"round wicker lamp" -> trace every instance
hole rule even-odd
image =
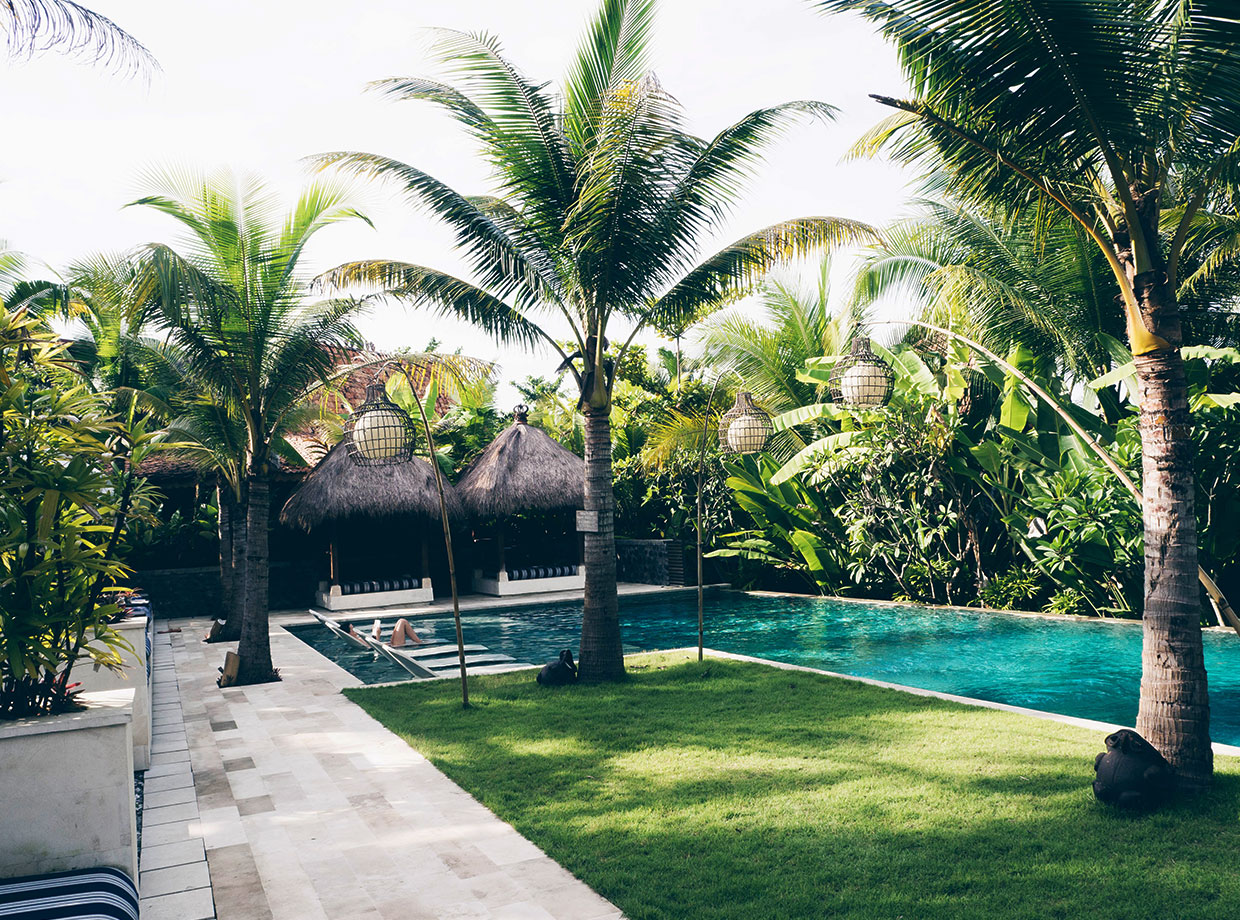
[[[736,453],[747,454],[756,453],[762,450],[774,430],[769,414],[754,404],[751,392],[743,391],[738,393],[735,406],[721,416],[719,428],[719,442],[721,447]]]
[[[853,340],[850,354],[837,362],[830,376],[828,385],[831,401],[857,407],[881,407],[890,400],[894,383],[894,374],[890,366],[872,351],[868,337],[858,336]]]
[[[406,462],[413,457],[415,429],[407,413],[391,402],[382,383],[372,383],[367,386],[365,402],[352,413],[346,423],[344,439],[347,452],[354,461],[364,466],[378,466]]]

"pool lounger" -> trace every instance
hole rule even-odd
[[[311,609],[310,613],[314,616],[327,628],[334,634],[348,643],[356,647],[366,649],[372,648],[365,640],[352,635],[347,630],[343,629],[337,621],[322,615]]]
[[[436,677],[435,673],[429,669],[421,665],[411,657],[400,654],[385,642],[363,635],[363,639],[367,646],[383,657],[396,664],[412,676],[418,679],[426,679]]]

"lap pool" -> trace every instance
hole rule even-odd
[[[706,597],[706,645],[711,648],[1012,705],[1126,725],[1135,723],[1141,666],[1141,630],[1137,622],[1055,619],[808,597],[768,596],[711,590]],[[463,615],[465,640],[540,665],[570,646],[576,654],[580,631],[580,602],[497,609]],[[696,601],[692,592],[665,596],[620,598],[625,653],[696,645]],[[1211,734],[1214,741],[1240,745],[1240,637],[1214,629],[1204,636],[1211,704]],[[369,683],[406,679],[405,674],[368,653],[349,649],[318,625],[289,627],[291,632]],[[420,618],[414,622],[419,632],[446,641],[455,641],[451,615]]]

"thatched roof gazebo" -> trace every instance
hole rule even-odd
[[[434,599],[429,577],[428,543],[439,533],[441,512],[434,472],[427,461],[414,457],[408,461],[380,466],[364,466],[354,461],[342,443],[337,445],[323,458],[281,510],[280,522],[309,532],[326,531],[330,542],[330,582],[320,586],[319,603],[332,610]],[[444,496],[450,517],[461,519],[466,513],[457,492],[445,480]],[[413,537],[421,537],[420,575],[413,576],[407,548]]]
[[[520,549],[526,557],[512,570],[506,564],[505,538],[506,522],[525,514],[566,519],[584,504],[585,462],[537,427],[529,426],[526,408],[518,406],[513,424],[502,432],[465,471],[456,487],[462,503],[477,523],[495,522],[494,574],[475,568],[475,588],[489,594],[512,594],[573,588],[585,584],[580,569],[579,543],[571,525],[562,527],[559,541],[545,534]],[[531,559],[535,542],[547,550],[547,536],[559,545],[560,556],[570,539],[575,549],[572,559]]]

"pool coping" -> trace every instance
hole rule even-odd
[[[730,589],[755,596],[821,599],[850,603],[862,603],[882,606],[905,607],[922,607],[934,610],[967,613],[980,613],[1006,615],[1049,620],[1063,622],[1097,623],[1127,626],[1142,626],[1142,618],[1096,617],[1067,614],[1058,614],[1041,611],[1012,610],[979,606],[967,606],[929,603],[920,601],[901,601],[832,595],[816,595],[777,591]],[[1235,632],[1230,626],[1201,626],[1202,633],[1215,632],[1226,634]]]
[[[766,665],[780,669],[812,673],[927,697],[1027,716],[1107,733],[1132,727],[996,702],[892,683],[885,681],[821,669],[736,653],[731,653],[706,647],[702,654],[714,657]],[[1240,758],[1240,747],[1219,742],[1211,742],[1214,753]],[[690,652],[696,653],[697,646],[665,650],[669,653]]]

